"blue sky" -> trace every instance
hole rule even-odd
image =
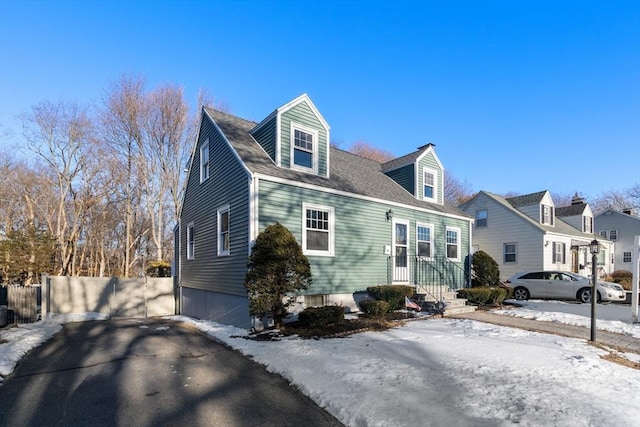
[[[205,88],[216,100],[223,101],[235,115],[258,121],[299,94],[307,92],[331,127],[332,139],[345,148],[355,141],[364,141],[401,156],[431,141],[447,171],[477,191],[528,193],[546,189],[562,195],[577,192],[590,198],[611,190],[624,190],[640,182],[640,0],[556,1],[499,0],[407,1],[62,1],[0,0],[0,125],[13,135],[0,137],[0,151],[22,140],[17,116],[42,100],[68,100],[99,103],[110,83],[126,72],[145,76],[150,88],[166,82],[183,86],[191,103],[195,104],[198,89]]]

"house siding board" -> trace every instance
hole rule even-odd
[[[318,174],[322,176],[327,176],[327,152],[328,148],[327,137],[327,132],[319,118],[314,113],[306,102],[301,103],[283,113],[281,117],[281,142],[282,146],[281,151],[282,161],[282,165],[290,165],[291,139],[291,123],[299,124],[318,131]]]
[[[276,124],[277,120],[274,114],[274,117],[266,123],[262,124],[255,132],[251,132],[253,136],[256,140],[263,148],[270,158],[275,162],[276,158]]]
[[[264,230],[268,224],[279,222],[289,229],[300,243],[302,242],[302,203],[311,203],[335,208],[335,253],[334,257],[309,256],[313,277],[313,285],[305,294],[331,294],[350,293],[364,290],[369,286],[387,283],[387,257],[384,253],[384,245],[391,245],[392,222],[386,220],[386,213],[390,207],[383,203],[376,203],[279,183],[275,183],[262,179],[260,183],[259,216],[259,231]],[[461,260],[459,265],[463,268],[470,245],[468,221],[461,219],[447,218],[440,215],[416,211],[411,209],[393,206],[394,218],[409,220],[410,254],[415,254],[415,225],[417,221],[434,225],[434,251],[437,256],[445,256],[445,230],[447,226],[460,228],[460,243]]]
[[[542,244],[543,232],[532,227],[521,218],[483,194],[481,194],[466,205],[464,210],[469,214],[475,216],[476,210],[487,209],[487,227],[473,226],[473,244],[491,256],[498,263],[501,280],[505,280],[517,272],[528,270],[535,266],[542,266],[543,262]],[[503,250],[504,243],[517,243],[517,263],[504,263]]]
[[[236,295],[246,295],[243,283],[248,253],[248,229],[249,177],[223,138],[208,119],[203,119],[198,146],[195,152],[194,165],[185,197],[181,220],[181,241],[186,242],[186,225],[194,223],[195,247],[195,259],[191,260],[186,259],[186,244],[180,248],[181,286],[189,288],[207,290]],[[217,256],[217,209],[228,204],[230,208],[230,256]],[[199,183],[199,167],[199,146],[209,137],[210,157],[210,178],[203,183]]]
[[[427,152],[418,162],[417,182],[418,182],[417,196],[422,199],[423,195],[424,173],[423,175],[424,168],[435,170],[437,172],[436,191],[436,203],[443,204],[443,171],[437,161],[433,152]]]
[[[640,217],[628,215],[624,213],[608,210],[594,217],[594,228],[596,233],[596,237],[599,241],[603,240],[600,234],[601,230],[617,230],[617,240],[614,241],[614,259],[613,270],[623,270],[632,271],[633,262],[623,262],[623,256],[624,252],[629,252],[633,253],[634,237],[640,235]]]
[[[411,194],[416,195],[415,182],[415,164],[411,164],[388,172],[386,174]]]

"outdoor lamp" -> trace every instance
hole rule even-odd
[[[597,291],[596,287],[597,279],[597,255],[599,251],[599,246],[598,242],[595,238],[590,244],[590,251],[592,255],[592,285],[593,287],[591,293],[591,341],[594,342],[596,341],[596,309]]]
[[[386,218],[387,220],[391,220],[392,219],[394,214],[392,210],[390,208],[386,213]]]

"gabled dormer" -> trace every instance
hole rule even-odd
[[[290,102],[278,108],[249,132],[264,149],[277,166],[322,176],[329,177],[329,155],[330,127],[307,95],[303,94]]]
[[[571,205],[557,208],[556,211],[556,216],[561,218],[569,224],[584,233],[592,234],[594,232],[593,223],[593,214],[588,204],[576,192],[571,201]]]
[[[555,227],[555,206],[551,197],[548,191],[542,191],[540,192],[514,197],[505,199],[516,209],[543,225]]]
[[[382,165],[383,172],[412,194],[418,199],[428,202],[440,204],[444,204],[444,169],[436,154],[434,149],[435,145],[430,143],[424,146],[419,147],[417,151],[408,155],[387,162]]]

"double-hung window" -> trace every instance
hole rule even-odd
[[[307,255],[334,256],[334,209],[330,207],[308,204],[303,204],[303,252]]]
[[[550,225],[553,226],[554,224],[554,210],[552,206],[544,205],[542,205],[541,210],[541,216],[542,224]]]
[[[583,216],[583,232],[589,234],[593,233],[593,218],[588,216]]]
[[[194,227],[194,223],[188,223],[186,230],[186,240],[187,246],[186,244],[187,259],[192,260],[190,259],[195,259],[195,244]]]
[[[560,263],[564,264],[565,262],[565,253],[566,243],[554,242],[553,245],[553,257],[552,262],[555,263]]]
[[[423,258],[431,258],[433,252],[432,248],[433,234],[433,225],[422,224],[418,223],[416,227],[416,238],[417,256]]]
[[[517,244],[515,243],[506,243],[503,245],[504,257],[504,263],[516,263],[517,261]]]
[[[437,173],[435,170],[424,168],[423,171],[423,199],[427,201],[431,201],[435,202],[437,199]]]
[[[218,225],[217,229],[218,233],[218,256],[230,255],[230,213],[229,204],[217,210],[217,221]]]
[[[476,213],[476,227],[487,227],[488,211],[485,209],[481,210],[477,210]]]
[[[447,227],[446,230],[446,254],[448,259],[458,261],[460,260],[460,229]]]
[[[291,127],[291,161],[292,167],[307,170],[317,171],[317,166],[318,134],[316,131],[292,124]]]
[[[209,143],[208,138],[200,149],[200,182],[203,182],[210,177],[210,164],[209,147]]]
[[[630,263],[632,260],[632,254],[629,250],[628,252],[623,252],[623,262],[626,263]]]
[[[608,230],[601,230],[600,233],[601,236],[605,238],[609,237],[608,236]]]
[[[609,230],[609,239],[613,241],[617,240],[617,230]]]

